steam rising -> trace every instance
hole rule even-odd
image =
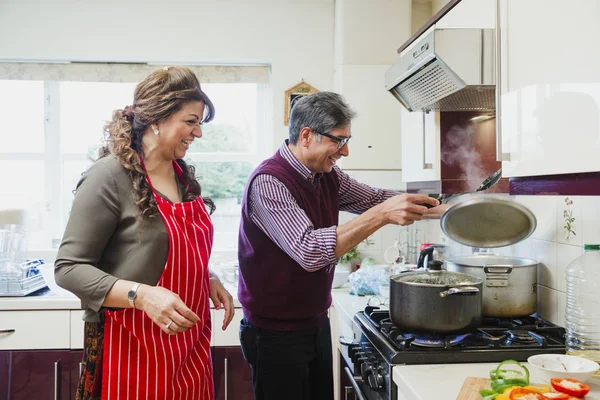
[[[477,123],[472,122],[467,125],[453,125],[446,134],[446,144],[441,155],[442,161],[448,165],[458,167],[461,171],[461,175],[459,179],[468,181],[468,190],[475,191],[479,185],[488,175],[484,169],[480,155],[475,146],[477,130]]]

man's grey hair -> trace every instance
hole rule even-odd
[[[305,127],[311,128],[315,133],[328,133],[332,130],[349,124],[356,114],[348,105],[340,94],[330,92],[318,92],[300,98],[292,104],[292,108],[289,125],[289,144],[297,144],[300,131]]]

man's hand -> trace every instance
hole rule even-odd
[[[428,204],[434,207],[431,211],[439,206],[439,201],[426,195],[418,194],[404,194],[392,197],[382,203],[378,206],[383,215],[385,224],[394,224],[403,226],[410,225],[416,221],[422,220],[424,216],[428,214],[429,209],[422,204]]]
[[[429,219],[439,219],[443,215],[445,211],[451,207],[452,207],[452,205],[446,204],[442,204],[438,206],[428,209],[425,215],[424,214],[424,218]]]
[[[219,279],[215,276],[211,276],[210,281],[210,297],[216,309],[219,310],[222,306],[225,310],[225,313],[222,328],[222,330],[225,330],[233,318],[234,316],[234,305],[233,298],[229,292],[225,289]]]

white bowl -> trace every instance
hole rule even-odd
[[[351,272],[350,271],[342,270],[338,271],[337,268],[334,273],[334,277],[333,281],[332,288],[339,288],[343,286],[346,283]]]
[[[600,367],[596,362],[582,357],[569,355],[555,354],[540,354],[529,357],[527,361],[531,367],[531,372],[538,377],[545,381],[544,383],[550,383],[550,378],[570,378],[585,382],[589,380],[596,372]]]

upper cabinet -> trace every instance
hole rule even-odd
[[[500,121],[499,139],[501,146],[503,177],[523,177],[600,171],[600,54],[596,51],[600,30],[600,2],[593,0],[566,1],[562,0],[498,0],[500,28],[500,79],[501,101],[497,104]]]
[[[402,154],[402,168],[403,180],[406,182],[428,182],[440,180],[440,154],[439,113],[435,112],[410,112],[399,104],[395,104],[396,108],[401,109]]]
[[[341,65],[336,72],[335,79],[338,92],[343,95],[348,103],[358,113],[352,123],[352,139],[349,143],[349,156],[343,159],[343,168],[350,170],[362,170],[366,169],[379,170],[399,170],[401,166],[400,108],[398,102],[384,89],[383,78],[388,65]]]

